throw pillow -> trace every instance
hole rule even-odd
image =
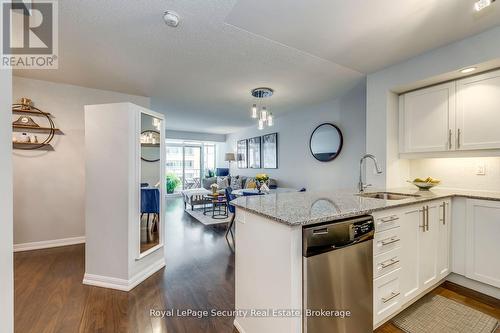
[[[256,183],[254,178],[250,177],[248,177],[245,186],[246,189],[255,189],[256,187]]]
[[[239,176],[236,176],[231,178],[231,186],[233,190],[238,190],[243,188],[243,178]]]
[[[220,189],[224,189],[228,187],[229,187],[229,177],[225,176],[227,177],[217,177],[217,184],[219,188]]]

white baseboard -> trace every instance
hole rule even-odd
[[[88,285],[105,288],[118,290],[127,292],[133,289],[145,280],[165,266],[165,261],[163,258],[151,266],[137,274],[129,280],[97,275],[85,273],[83,281],[83,284]]]
[[[65,246],[85,243],[85,235],[80,237],[76,237],[52,240],[35,242],[16,244],[12,247],[14,248],[14,252],[18,252],[35,250],[51,248]]]
[[[93,286],[112,289],[124,291],[128,291],[130,290],[128,286],[128,280],[110,277],[84,273],[83,284]]]
[[[493,286],[477,281],[473,280],[461,275],[455,273],[451,273],[446,279],[451,282],[455,283],[462,286],[476,291],[495,298],[500,299],[500,288]]]
[[[235,328],[236,328],[239,333],[246,333],[245,331],[237,321],[237,319],[234,319],[234,320],[233,324]]]

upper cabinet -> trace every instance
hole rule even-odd
[[[442,152],[448,151],[484,149],[496,149],[500,148],[500,99],[500,70],[492,72],[442,84],[400,95],[399,117],[400,121],[400,153]]]
[[[457,149],[465,150],[478,149],[491,149],[500,148],[500,71],[491,72],[457,81],[457,93],[456,97],[457,101],[456,125],[457,129]]]
[[[400,139],[402,143],[403,152],[413,153],[420,152],[443,151],[449,149],[452,142],[450,138],[450,132],[453,136],[454,126],[455,98],[455,83],[451,82],[412,92],[405,94],[400,97],[400,119],[402,131],[402,135]]]

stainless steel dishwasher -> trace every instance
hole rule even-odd
[[[373,331],[373,247],[374,224],[372,216],[364,216],[356,218],[303,228],[303,323],[304,333],[364,333]]]

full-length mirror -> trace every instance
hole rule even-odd
[[[140,252],[142,253],[160,244],[160,223],[162,223],[161,210],[161,188],[162,184],[161,165],[161,132],[162,120],[141,112],[141,133],[140,137],[141,149],[141,166],[140,213]]]
[[[311,152],[315,159],[319,161],[326,162],[330,161],[336,158],[339,154],[342,148],[343,142],[343,137],[340,129],[336,126],[330,123],[325,123],[318,126],[313,132],[310,139],[310,148]]]

